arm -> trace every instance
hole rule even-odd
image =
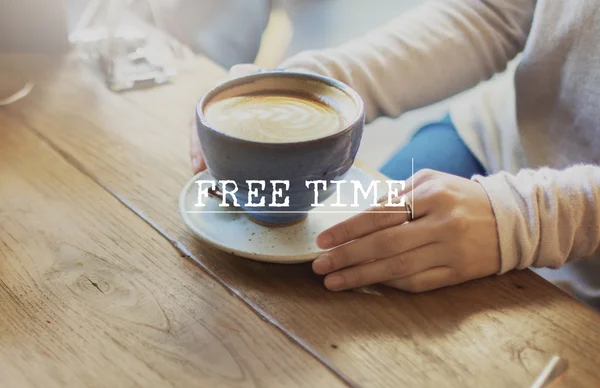
[[[579,165],[560,171],[544,168],[536,171],[530,170],[523,170],[516,175],[501,173],[487,177],[473,177],[485,188],[491,202],[496,218],[501,256],[501,273],[517,268],[522,269],[531,266],[557,268],[569,260],[592,256],[600,252],[600,166]]]
[[[507,62],[517,55],[524,47],[532,21],[535,7],[535,0],[440,0],[427,2],[407,12],[397,19],[365,36],[338,47],[324,50],[303,52],[285,61],[281,67],[303,69],[335,78],[353,87],[365,101],[368,122],[382,115],[396,117],[406,111],[424,106],[446,98],[467,89],[505,69]]]
[[[421,170],[414,175],[414,187],[405,199],[412,202],[412,217],[391,207],[375,207],[348,219],[321,233],[316,239],[321,249],[329,249],[313,262],[313,271],[325,276],[325,286],[332,290],[350,289],[381,282],[410,292],[420,292],[461,283],[470,280],[531,266],[556,268],[568,261],[591,256],[600,252],[600,166],[586,166],[582,165],[559,171],[544,168],[536,171],[524,169],[515,176],[503,172],[489,177],[475,176],[471,180],[435,171]]]

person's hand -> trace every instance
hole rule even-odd
[[[190,156],[192,164],[193,173],[196,174],[207,168],[203,157],[197,130],[195,117],[190,124]],[[261,68],[252,64],[240,64],[232,67],[229,72],[229,79],[231,79],[255,73],[261,71]]]
[[[463,178],[430,170],[420,170],[414,177],[414,193],[405,191],[408,203],[414,194],[413,214],[415,219],[409,223],[409,214],[399,212],[406,208],[390,207],[376,207],[369,209],[375,213],[361,213],[321,233],[316,239],[320,249],[331,249],[313,261],[313,269],[317,274],[326,275],[324,282],[328,289],[338,291],[380,283],[411,292],[421,292],[452,285],[498,273],[500,269],[500,256],[496,222],[492,207],[485,191],[479,183]],[[408,179],[407,186],[412,182]]]

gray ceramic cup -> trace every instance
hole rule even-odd
[[[363,101],[354,90],[339,81],[318,75],[285,71],[273,71],[254,74],[234,79],[219,85],[203,96],[196,108],[197,129],[208,171],[217,184],[217,190],[224,189],[218,185],[219,181],[235,181],[238,190],[235,195],[241,208],[254,220],[267,225],[284,225],[300,221],[314,208],[315,196],[315,185],[307,187],[306,181],[324,181],[341,180],[352,166],[362,137],[365,118]],[[315,139],[285,143],[263,142],[236,138],[210,125],[205,116],[205,108],[215,99],[270,92],[277,93],[309,93],[326,99],[341,108],[345,118],[343,127],[337,132]],[[272,186],[268,183],[275,180],[289,181],[289,189],[284,191],[284,195],[289,198],[289,207],[272,206]],[[264,207],[246,207],[249,190],[247,180],[267,181],[265,189],[260,191],[261,196],[252,200],[257,204],[262,196],[266,199]],[[327,188],[318,185],[318,197],[320,203],[334,194],[336,185],[327,184]]]

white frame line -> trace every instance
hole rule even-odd
[[[225,211],[227,210],[220,211],[186,211],[186,214],[221,214],[226,213],[235,214],[239,213],[262,214],[306,214],[310,213],[312,214],[316,213],[323,214],[386,214],[409,214],[409,211],[344,211],[283,211],[245,211],[240,209],[235,211]]]

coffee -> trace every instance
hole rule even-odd
[[[220,131],[232,136],[247,140],[272,143],[281,143],[303,141],[321,138],[337,132],[344,128],[347,124],[341,112],[334,107],[310,95],[277,92],[273,91],[240,96],[236,96],[215,101],[208,105],[205,111],[205,116],[208,122]]]
[[[332,79],[312,74],[274,71],[255,74],[231,80],[216,87],[203,96],[197,107],[197,128],[204,158],[210,175],[217,181],[234,181],[238,190],[235,195],[242,207],[252,219],[260,223],[283,225],[301,220],[312,207],[315,197],[315,189],[305,183],[312,181],[329,181],[342,179],[351,167],[358,149],[364,126],[364,105],[359,95],[349,87]],[[265,187],[260,189],[264,203],[258,198],[250,204],[251,192],[250,181],[265,181]],[[324,201],[335,192],[335,185],[318,186],[319,200]],[[276,197],[285,198],[285,206],[280,206],[281,202]],[[279,181],[277,188],[272,185]]]

